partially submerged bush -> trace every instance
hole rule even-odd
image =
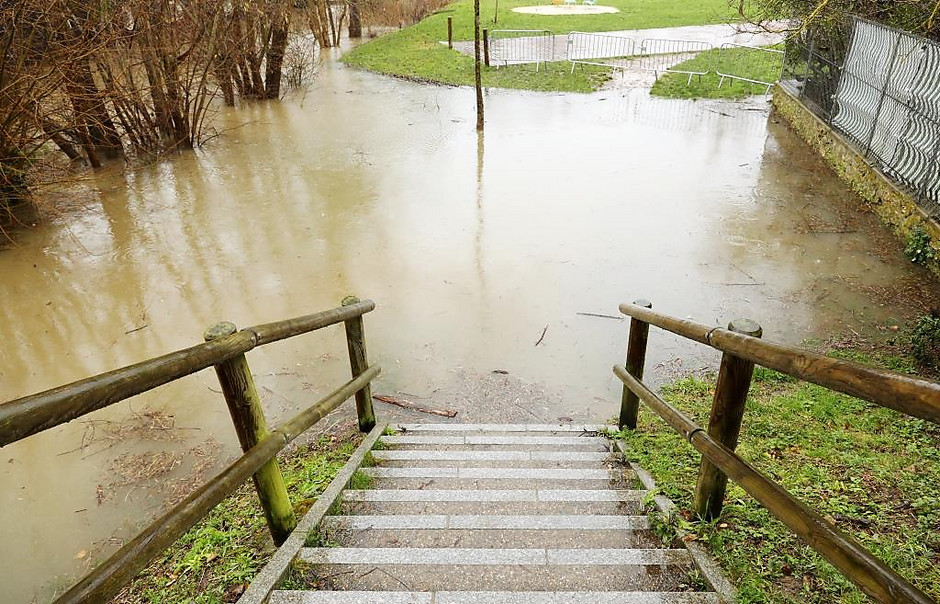
[[[927,367],[936,369],[940,368],[940,315],[932,313],[919,318],[911,330],[911,352],[918,362]]]

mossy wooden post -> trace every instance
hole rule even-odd
[[[486,67],[490,67],[490,57],[489,34],[489,29],[483,29],[483,42],[484,60],[484,64]]]
[[[241,354],[214,366],[242,448],[245,453],[270,434],[257,391],[245,355]],[[274,543],[281,546],[296,525],[296,521],[283,478],[276,461],[273,457],[252,476]],[[208,327],[204,335],[207,342],[236,333],[236,326],[228,321]]]
[[[447,31],[448,47],[453,50],[453,18],[449,16],[447,19]]]
[[[638,380],[642,381],[644,370],[649,328],[649,324],[635,318],[631,318],[626,362],[625,366],[628,372]],[[618,425],[621,430],[625,427],[636,430],[639,405],[639,397],[626,386],[623,386],[622,403]],[[652,309],[652,303],[646,300],[635,300],[634,305]]]
[[[362,316],[358,316],[345,322],[345,327],[351,367],[352,377],[355,378],[369,369]],[[375,425],[375,417],[372,404],[371,385],[367,384],[364,388],[356,393],[356,404],[359,427],[362,432],[369,432]],[[342,300],[342,305],[346,306],[358,303],[359,299],[353,296],[348,296]]]
[[[733,451],[737,445],[744,413],[746,400],[753,375],[754,363],[726,353],[722,356],[712,409],[709,418],[708,435]],[[692,509],[702,518],[712,520],[719,516],[722,509],[728,478],[723,472],[703,457],[700,468]],[[730,331],[757,338],[761,337],[763,329],[756,323],[747,319],[740,319],[731,322],[728,327]]]

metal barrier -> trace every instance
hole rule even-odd
[[[573,72],[576,64],[610,67],[625,69],[635,54],[635,41],[630,38],[615,35],[580,32],[572,32],[568,34],[566,45],[566,58],[571,64],[571,71]]]
[[[676,73],[689,75],[688,82],[690,84],[693,76],[705,76],[714,69],[714,64],[709,64],[707,69],[701,70],[680,69],[676,67],[683,62],[703,52],[713,50],[713,46],[709,43],[698,41],[661,39],[644,39],[633,65],[638,69],[652,72],[656,74],[665,73]]]
[[[732,43],[725,43],[720,46],[718,54],[716,72],[720,76],[719,89],[724,83],[725,79],[737,80],[765,86],[768,94],[771,87],[779,79],[779,75],[771,81],[758,80],[757,74],[769,72],[773,70],[781,72],[784,55],[784,51],[771,48],[750,46]]]
[[[554,33],[547,30],[506,30],[490,30],[488,39],[491,62],[498,69],[501,64],[505,66],[512,64],[535,63],[537,72],[541,63],[553,61],[554,55]]]

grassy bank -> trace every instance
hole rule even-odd
[[[249,481],[182,537],[113,600],[113,604],[176,604],[182,602],[197,604],[218,604],[236,601],[247,585],[275,551],[253,484]],[[296,512],[299,516],[309,509],[355,450],[363,438],[357,430],[351,428],[330,436],[322,436],[312,444],[300,446],[278,459]]]
[[[439,43],[447,38],[447,17],[453,17],[454,40],[471,40],[473,36],[473,0],[458,0],[413,26],[380,37],[356,48],[345,55],[343,60],[350,65],[375,72],[418,80],[453,85],[473,85],[473,59]],[[560,35],[573,31],[606,31],[720,23],[731,21],[736,16],[725,0],[604,0],[601,4],[618,8],[620,13],[585,16],[544,16],[520,14],[510,11],[514,7],[539,4],[530,0],[501,0],[498,23],[494,23],[495,0],[481,0],[481,27],[489,29],[546,29]],[[570,66],[565,62],[545,66],[543,71],[536,73],[534,66],[522,65],[499,69],[491,68],[484,69],[483,84],[488,87],[551,91],[588,92],[596,89],[611,76],[609,68],[587,67],[570,72]]]
[[[760,368],[748,401],[738,453],[803,501],[827,517],[928,594],[940,599],[940,444],[940,429],[935,425],[918,420]],[[676,521],[709,546],[738,589],[741,603],[861,604],[869,600],[736,485],[731,482],[722,518],[714,523],[694,522],[688,513],[700,461],[691,446],[644,407],[637,432],[624,434],[629,456],[653,474],[661,490],[686,511]],[[713,382],[687,378],[663,390],[666,398],[704,426],[713,397]],[[883,355],[847,355],[859,360],[908,372],[912,366],[906,359]]]

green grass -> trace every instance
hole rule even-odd
[[[452,85],[473,85],[473,59],[439,43],[446,38],[447,17],[454,17],[454,40],[471,40],[473,36],[472,0],[458,0],[413,26],[382,36],[347,53],[342,59],[349,65],[376,72],[416,80]],[[607,31],[729,22],[734,19],[734,12],[725,0],[606,0],[601,3],[619,8],[621,13],[587,16],[559,16],[553,17],[512,13],[511,8],[541,3],[530,0],[501,0],[498,25],[493,23],[495,0],[483,0],[481,7],[481,27],[488,29],[548,29],[559,35],[573,31]],[[518,65],[499,68],[483,68],[483,86],[490,87],[544,91],[589,92],[597,89],[610,78],[611,69],[587,65],[570,73],[570,63],[560,62],[544,65],[537,74],[533,65]]]
[[[156,560],[112,601],[118,603],[176,604],[182,602],[197,604],[217,604],[234,601],[274,551],[263,514],[251,480],[219,505]],[[296,512],[299,516],[308,510],[355,450],[361,440],[361,434],[352,431],[335,440],[322,438],[312,444],[300,447],[278,460]]]
[[[676,73],[663,74],[654,85],[651,91],[652,95],[661,97],[686,99],[707,98],[739,99],[754,95],[765,95],[767,86],[738,80],[726,79],[723,85],[719,88],[720,78],[715,72],[719,56],[719,49],[713,49],[702,53],[675,66],[676,70],[711,72],[703,76],[693,76],[690,84],[688,75]],[[766,53],[749,49],[734,48],[721,51],[725,65],[734,65],[734,74],[740,74],[755,80],[773,82],[780,77],[782,66],[782,55]]]
[[[889,565],[934,598],[940,597],[940,430],[936,425],[921,421],[760,368],[748,400],[738,453],[818,512],[831,519]],[[869,601],[851,584],[734,483],[730,484],[722,518],[713,523],[696,522],[689,512],[700,458],[689,444],[644,407],[641,411],[638,432],[625,434],[626,453],[654,475],[660,489],[683,510],[676,521],[709,546],[736,585],[741,603],[861,604]],[[713,392],[713,383],[689,378],[664,388],[664,397],[705,426]],[[913,365],[905,359],[881,357],[876,364],[909,371]],[[844,353],[839,356],[872,362],[872,356]]]

